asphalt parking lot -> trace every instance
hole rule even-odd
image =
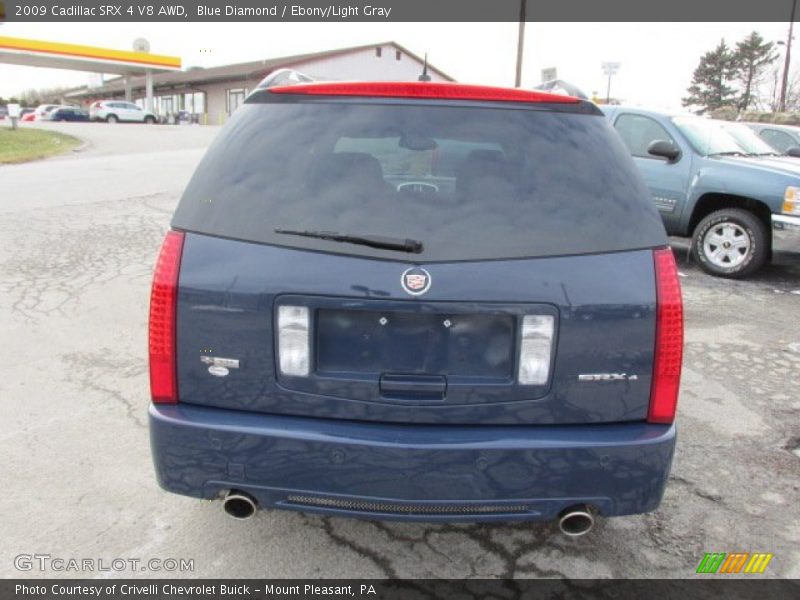
[[[653,514],[601,521],[591,535],[568,540],[551,524],[443,525],[379,523],[266,511],[243,523],[226,517],[219,502],[203,502],[163,493],[153,478],[146,421],[148,400],[147,317],[151,268],[177,199],[216,128],[85,124],[54,124],[48,126],[79,135],[89,141],[79,152],[47,161],[0,167],[0,324],[2,347],[0,473],[7,489],[0,499],[3,536],[0,577],[109,576],[105,573],[18,571],[13,558],[20,554],[45,554],[65,558],[193,558],[195,571],[167,575],[202,577],[406,577],[691,577],[704,552],[769,552],[775,555],[764,576],[800,578],[800,259],[788,256],[747,282],[713,279],[682,258],[680,265],[686,305],[686,352],[679,412],[679,443],[663,506]],[[119,574],[143,577],[166,574],[127,570]]]

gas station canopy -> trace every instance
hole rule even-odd
[[[181,69],[181,58],[143,52],[116,50],[73,44],[50,42],[0,36],[0,63],[39,67],[67,69],[81,71],[127,75],[138,75],[155,72],[175,71]]]

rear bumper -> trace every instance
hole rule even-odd
[[[772,214],[771,219],[772,224],[773,246],[773,250],[787,252],[800,252],[800,217],[797,216]]]
[[[604,517],[650,512],[659,506],[669,472],[676,438],[676,427],[641,423],[583,426],[451,426],[385,424],[265,415],[184,405],[151,407],[149,412],[151,444],[158,481],[167,491],[202,498],[215,498],[228,489],[244,490],[256,498],[261,506],[366,518],[429,521],[539,520],[555,518],[562,509],[581,502],[595,506]]]

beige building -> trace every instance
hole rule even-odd
[[[264,77],[279,69],[293,69],[317,79],[330,80],[416,80],[423,68],[423,59],[396,43],[389,42],[346,48],[307,54],[282,57],[209,68],[192,68],[182,71],[153,75],[154,112],[165,118],[180,111],[187,111],[196,121],[206,124],[222,124]],[[126,87],[124,77],[108,81],[99,87],[75,89],[66,94],[65,100],[86,105],[98,100],[126,99]],[[144,77],[132,77],[128,83],[129,99],[143,106],[145,87]],[[446,73],[429,64],[428,71],[432,81],[454,81]]]

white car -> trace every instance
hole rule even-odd
[[[40,104],[34,111],[34,120],[38,121],[41,120],[46,120],[49,113],[54,109],[61,105],[55,104]]]
[[[93,121],[104,121],[109,123],[126,122],[135,122],[140,123],[153,124],[157,122],[157,118],[155,114],[149,111],[144,110],[135,104],[130,102],[122,101],[96,101],[90,107],[90,119]]]

